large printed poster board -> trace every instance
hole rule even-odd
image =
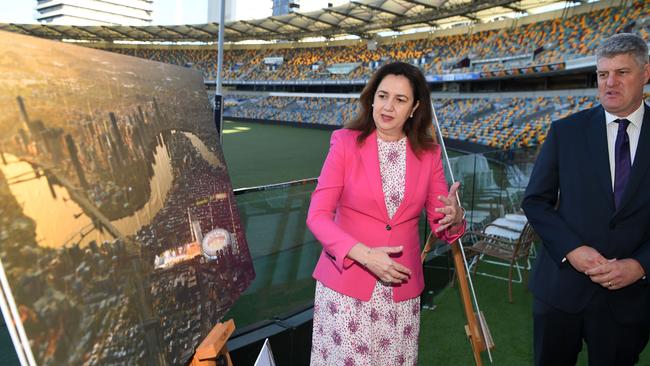
[[[201,341],[254,279],[252,264],[201,74],[188,69],[59,42],[0,32],[0,268],[2,276],[3,314],[8,325],[15,326],[14,344],[25,352],[27,362],[42,365],[70,365],[185,364]]]

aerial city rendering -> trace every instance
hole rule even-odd
[[[246,289],[255,275],[201,74],[188,69],[72,45],[0,32],[0,47],[10,53],[0,60],[0,104],[12,107],[0,115],[0,261],[9,282],[9,290],[14,297],[20,324],[24,327],[34,359],[42,365],[186,364],[195,348]]]

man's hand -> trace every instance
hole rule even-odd
[[[591,247],[584,245],[575,249],[567,254],[566,258],[573,267],[577,270],[582,273],[586,273],[586,271],[607,263],[609,261],[598,252],[598,251]]]
[[[643,268],[637,260],[629,258],[618,260],[615,259],[591,269],[587,270],[585,274],[589,275],[592,281],[610,290],[616,290],[627,286],[637,281],[646,275]]]

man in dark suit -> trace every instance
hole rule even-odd
[[[599,106],[579,112],[552,123],[532,173],[522,205],[529,220],[543,243],[532,272],[529,286],[534,295],[534,349],[536,365],[575,365],[584,340],[587,345],[589,365],[634,365],[648,341],[650,330],[650,283],[645,277],[650,270],[650,108],[643,102],[643,89],[650,76],[647,44],[641,37],[630,34],[617,34],[604,41],[596,51]]]

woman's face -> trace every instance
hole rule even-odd
[[[378,135],[382,140],[389,141],[398,140],[404,136],[403,127],[408,118],[419,106],[419,102],[414,101],[413,91],[409,81],[405,76],[389,74],[384,77],[380,83],[375,93],[373,103],[372,114]]]

